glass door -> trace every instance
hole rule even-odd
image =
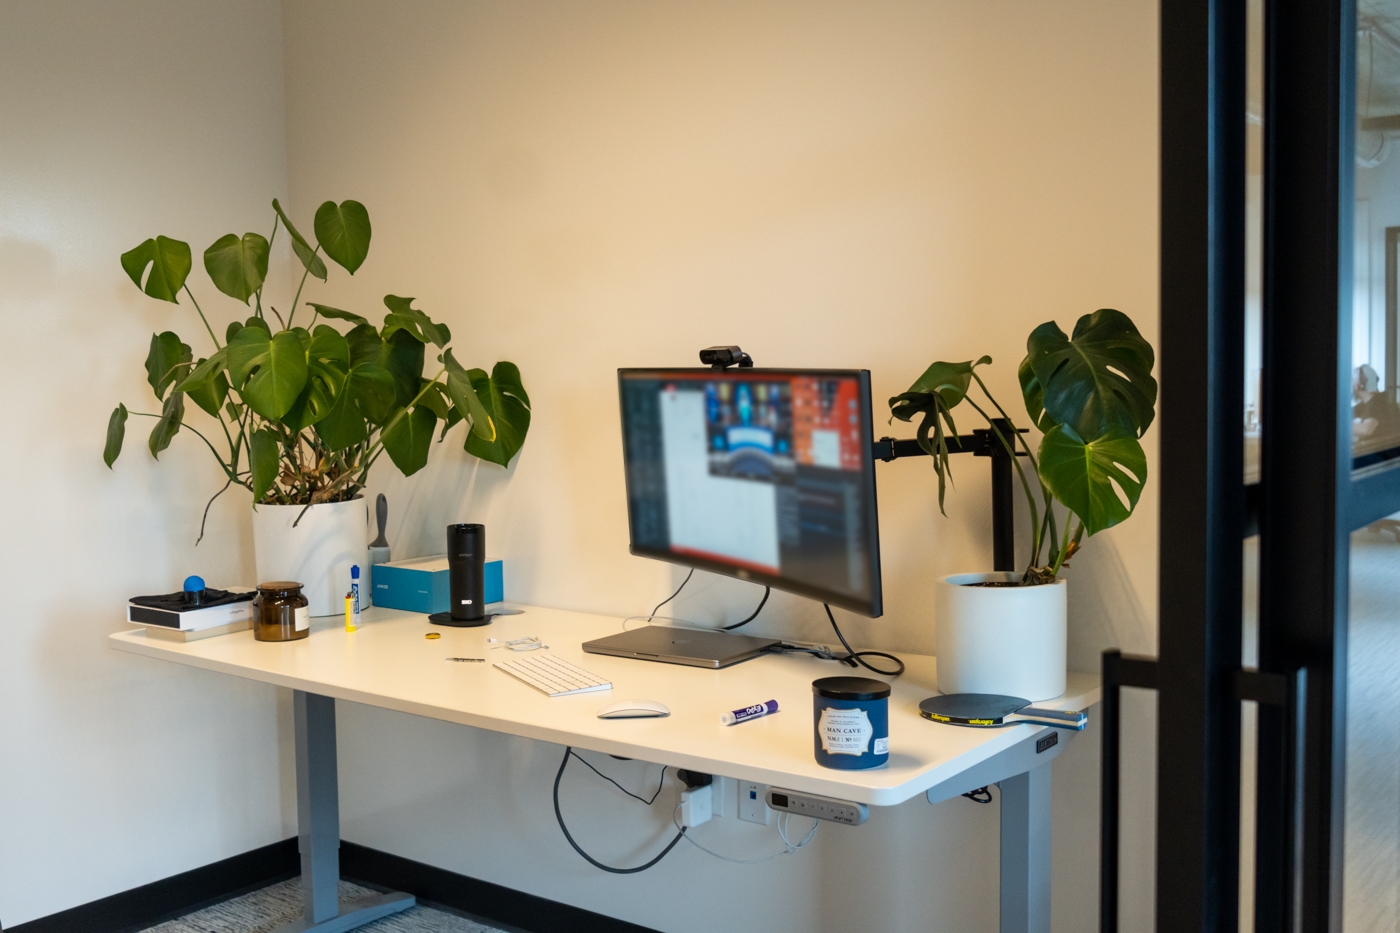
[[[1162,499],[1158,657],[1105,656],[1103,931],[1117,930],[1117,705],[1121,686],[1152,688],[1159,693],[1156,931],[1170,933],[1250,929],[1266,933],[1400,933],[1400,0],[1174,0],[1162,3],[1161,495]]]

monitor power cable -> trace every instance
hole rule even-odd
[[[731,631],[749,623],[755,619],[759,615],[767,601],[771,592],[771,587],[765,585],[765,591],[761,600],[758,606],[751,615],[741,621],[731,625],[719,627],[721,631]]]
[[[578,854],[595,867],[610,873],[621,874],[630,874],[645,871],[660,862],[677,844],[685,834],[687,828],[681,827],[678,833],[660,853],[645,864],[630,868],[619,868],[603,864],[587,854],[572,837],[565,824],[559,802],[559,786],[570,757],[576,758],[600,776],[612,783],[625,793],[650,806],[656,799],[664,785],[666,767],[664,767],[656,793],[648,800],[628,791],[612,779],[604,775],[573,751],[572,747],[567,747],[553,785],[553,803],[557,821],[567,841]]]
[[[654,608],[647,620],[649,624],[655,618],[656,614],[662,607],[676,598],[688,583],[695,572],[693,567],[686,577],[673,593]]]
[[[853,667],[859,665],[877,674],[894,677],[902,674],[905,670],[905,664],[899,658],[884,652],[868,650],[858,652],[853,650],[844,637],[837,624],[829,604],[823,603],[824,609],[839,640],[848,653],[845,657],[837,659]],[[893,661],[898,667],[894,670],[883,670],[864,661],[863,657],[880,657]]]

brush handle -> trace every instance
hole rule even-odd
[[[371,543],[370,547],[388,547],[388,543],[385,537],[385,531],[387,519],[387,499],[382,493],[377,496],[376,505],[376,515],[378,534],[375,540]]]

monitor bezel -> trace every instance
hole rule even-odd
[[[883,615],[883,605],[874,447],[874,428],[869,370],[854,369],[750,367],[719,370],[709,367],[644,367],[618,369],[619,421],[621,425],[624,385],[627,378],[663,377],[668,374],[740,379],[752,375],[797,376],[855,378],[859,387],[860,407],[864,422],[865,442],[862,453],[862,491],[868,517],[866,543],[871,596],[868,602],[839,591],[825,589],[788,578],[700,557],[640,546],[636,543],[632,510],[632,478],[628,467],[625,435],[622,442],[628,517],[629,550],[631,554],[728,576],[824,602],[872,618]]]

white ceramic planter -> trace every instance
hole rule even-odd
[[[1036,702],[1052,699],[1065,693],[1066,671],[1066,582],[1061,579],[1052,584],[1023,587],[978,587],[965,584],[996,581],[1014,582],[1020,578],[1016,572],[955,574],[936,581],[934,601],[938,689],[944,693],[979,693],[1017,696]]]
[[[257,582],[294,581],[302,584],[311,616],[343,615],[352,566],[358,564],[365,580],[368,572],[368,508],[363,496],[344,502],[316,504],[307,509],[303,506],[259,505],[252,511]],[[304,508],[306,513],[297,521]]]

